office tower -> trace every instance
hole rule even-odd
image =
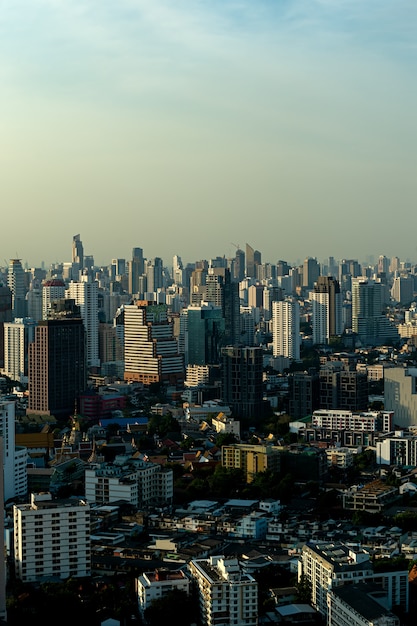
[[[394,276],[391,292],[391,296],[394,301],[403,305],[409,304],[413,301],[414,295],[414,278],[411,274],[404,275]]]
[[[86,332],[86,342],[87,350],[86,354],[87,360],[87,368],[99,367],[100,363],[99,359],[98,338],[98,326],[99,322],[98,315],[98,283],[95,281],[90,281],[88,275],[82,275],[80,282],[71,281],[66,292],[68,298],[74,300],[76,304],[79,308]]]
[[[278,260],[277,263],[277,277],[285,276],[289,275],[289,272],[291,268],[289,264],[286,261],[282,260]]]
[[[80,234],[78,234],[73,236],[72,245],[72,263],[78,266],[78,270],[82,270],[84,266],[84,256],[83,245],[80,238]]]
[[[192,306],[188,307],[188,359],[185,365],[219,365],[221,360],[221,348],[224,342],[225,330],[225,323],[221,307],[213,305],[209,303],[204,303],[201,307]]]
[[[252,576],[244,572],[237,558],[226,558],[222,556],[212,556],[206,559],[199,559],[191,560],[189,564],[190,575],[198,590],[201,622],[208,626],[244,626],[256,626],[258,622],[258,584]]]
[[[29,396],[27,413],[51,415],[58,417],[68,417],[74,410],[75,402],[80,393],[85,390],[87,381],[86,366],[86,341],[84,324],[79,309],[73,300],[62,300],[51,304],[51,317],[47,320],[41,320],[35,330],[35,341],[29,344],[29,366],[28,384]]]
[[[34,341],[35,329],[38,322],[30,318],[17,318],[12,322],[4,324],[4,371],[7,376],[13,380],[26,385],[28,381],[28,347],[30,342]]]
[[[255,309],[251,307],[246,307],[240,306],[240,344],[247,346],[255,346],[255,337],[256,325],[259,320],[260,316],[260,311]]]
[[[128,381],[138,381],[148,385],[152,383],[165,383],[174,384],[183,382],[185,377],[184,361],[183,356],[179,354],[177,341],[173,334],[173,323],[168,320],[167,306],[150,301],[138,301],[131,305],[124,305],[124,345],[125,367],[124,379]]]
[[[236,282],[240,282],[244,279],[245,275],[245,252],[239,248],[237,248],[234,261],[233,280]]]
[[[385,285],[380,282],[373,281],[362,277],[352,278],[352,331],[357,334],[359,341],[364,345],[382,345],[387,341],[398,341],[399,336],[396,328],[391,324],[386,316],[382,313],[384,304]]]
[[[180,256],[174,255],[173,259],[172,278],[174,284],[181,286],[184,284],[184,279],[183,274],[184,268],[183,263]]]
[[[302,286],[309,289],[313,288],[314,284],[318,280],[320,273],[320,266],[316,258],[308,257],[304,260],[303,267],[303,279]]]
[[[389,271],[390,261],[385,255],[380,255],[378,259],[377,268],[377,273],[380,274],[388,275]]]
[[[37,321],[42,320],[42,288],[32,286],[29,290],[26,295],[27,305],[27,316]]]
[[[394,416],[395,426],[399,428],[407,428],[416,425],[417,405],[417,367],[401,367],[384,368],[384,409],[388,411],[394,411]]]
[[[4,364],[4,323],[12,321],[13,317],[12,312],[12,293],[9,287],[0,284],[0,369]]]
[[[158,289],[162,289],[164,285],[163,274],[163,262],[161,258],[157,257],[148,261],[145,266],[145,270],[147,279],[147,293],[156,293]]]
[[[319,276],[311,294],[312,308],[313,344],[325,344],[329,343],[330,338],[339,336],[343,333],[342,316],[342,297],[339,282],[332,277],[328,276]]]
[[[300,356],[300,314],[298,301],[293,298],[287,298],[287,300],[272,302],[272,323],[273,345],[273,356],[283,356],[292,359],[299,360]]]
[[[65,298],[65,291],[66,287],[64,282],[59,279],[51,279],[45,281],[42,286],[42,317],[38,319],[46,320],[48,317],[48,313],[52,302]]]
[[[259,251],[255,250],[246,242],[246,246],[245,265],[246,265],[245,274],[247,278],[251,278],[255,280],[257,275],[257,266],[261,264],[261,254]]]
[[[19,318],[26,317],[27,306],[26,299],[25,273],[20,259],[11,259],[8,268],[8,286],[12,294],[12,314],[13,318]]]
[[[240,417],[255,418],[263,416],[263,355],[262,348],[253,347],[227,346],[222,349],[222,390],[223,402],[230,407],[234,415]]]
[[[30,503],[13,505],[14,551],[14,562],[17,576],[24,584],[54,578],[64,579],[91,576],[91,568],[90,506],[85,499],[77,498],[53,500],[50,493],[32,493]]]
[[[314,411],[320,407],[320,382],[318,372],[298,372],[290,373],[288,377],[288,398],[289,406],[288,411],[290,416],[295,420],[304,418],[311,415]]]
[[[204,301],[221,307],[225,323],[224,344],[235,344],[240,342],[240,309],[239,284],[232,281],[231,273],[228,268],[212,268],[210,267],[207,274],[203,294]]]
[[[121,258],[112,259],[110,269],[110,276],[111,280],[115,280],[120,281],[122,277],[126,274],[126,263],[125,259]]]

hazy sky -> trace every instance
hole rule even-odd
[[[142,247],[146,257],[161,256],[169,266],[175,253],[186,262],[221,255],[231,256],[247,242],[262,252],[263,261],[302,259],[306,256],[366,259],[370,255],[384,254],[417,261],[416,216],[417,180],[417,2],[411,0],[0,0],[0,194],[0,264],[17,255],[31,265],[70,260],[72,235],[80,232],[86,254],[93,254],[98,264],[108,264],[112,257],[130,257],[132,247]]]

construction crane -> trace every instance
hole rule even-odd
[[[231,242],[231,245],[235,246],[239,251],[240,249],[240,245],[238,244],[234,244],[236,243]]]

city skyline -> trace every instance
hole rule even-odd
[[[134,246],[141,245],[149,259],[160,255],[168,265],[174,254],[181,254],[186,261],[218,255],[234,256],[236,243],[243,248],[247,241],[263,253],[263,260],[274,263],[280,258],[292,261],[307,256],[363,259],[381,254],[416,261],[417,251],[411,228],[417,185],[415,174],[417,128],[414,112],[417,104],[415,29],[417,22],[417,6],[408,0],[371,2],[319,0],[215,2],[127,0],[98,6],[90,0],[18,0],[3,5],[0,26],[0,63],[2,82],[2,224],[0,241],[4,259],[18,257],[32,265],[65,260],[71,235],[81,231],[86,254],[92,254],[99,266],[109,263],[109,256],[126,257]]]

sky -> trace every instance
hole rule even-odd
[[[146,258],[160,256],[168,266],[176,253],[186,262],[223,255],[232,256],[247,243],[262,252],[263,262],[294,261],[308,256],[365,259],[383,254],[417,262],[415,223],[417,188],[417,2],[411,0],[89,0],[0,0],[0,264],[15,256],[32,266],[70,260],[72,236],[80,233],[86,254],[92,254],[98,266],[110,263],[112,257],[130,258],[132,247],[142,247]]]

